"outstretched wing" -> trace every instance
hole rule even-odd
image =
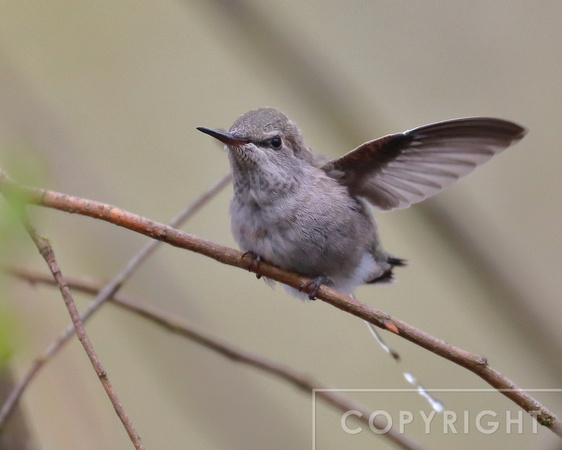
[[[387,136],[365,143],[343,156],[326,162],[321,168],[329,175],[348,187],[352,195],[364,197],[377,208],[384,210],[404,208],[432,196],[492,157],[523,138],[527,131],[515,123],[499,119],[489,118],[462,118],[430,124],[401,133]]]

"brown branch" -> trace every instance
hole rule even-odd
[[[328,391],[323,391],[329,388],[322,385],[309,376],[295,371],[285,365],[260,355],[245,350],[200,330],[196,326],[176,317],[150,306],[143,305],[131,296],[120,293],[114,295],[109,299],[111,303],[123,309],[131,312],[160,326],[170,332],[174,333],[211,350],[233,361],[253,367],[287,381],[296,387],[309,393],[316,389],[316,396],[343,412],[354,410],[360,411],[362,415],[355,418],[368,425],[371,411],[344,396]],[[49,276],[33,270],[11,267],[2,267],[3,271],[15,277],[33,284],[39,283],[54,286],[55,284]],[[97,283],[74,277],[67,277],[67,282],[73,289],[92,295],[97,295],[101,291]],[[398,433],[392,426],[387,436],[392,441],[402,448],[419,448],[416,444],[412,442],[403,434]],[[373,426],[383,430],[388,424],[377,415]]]
[[[163,242],[151,240],[128,262],[126,267],[101,289],[92,283],[67,278],[67,282],[75,289],[95,295],[96,299],[89,306],[81,317],[84,322],[108,299],[112,299],[114,303],[160,325],[170,331],[181,335],[213,350],[233,360],[253,366],[287,380],[304,390],[323,389],[307,377],[296,373],[281,365],[241,350],[204,334],[185,324],[181,324],[178,320],[157,311],[142,307],[138,303],[123,296],[115,297],[122,284],[133,272]],[[31,368],[12,392],[0,413],[0,426],[9,415],[30,382],[40,369],[73,335],[73,326],[50,345],[46,352],[34,362]],[[226,175],[169,223],[175,227],[181,225],[205,203],[222,189],[230,180],[230,175]],[[358,419],[369,425],[368,419],[370,415],[368,411],[344,397],[328,391],[318,391],[317,396],[344,412],[356,409],[364,414]],[[54,281],[46,275],[11,268],[5,271],[32,283],[39,282],[54,285]],[[391,427],[385,436],[402,448],[409,449],[418,447],[405,436],[398,433]],[[387,425],[378,415],[373,425],[383,430]]]
[[[308,279],[265,262],[260,263],[259,268],[248,259],[244,259],[241,252],[200,238],[196,236],[153,221],[110,205],[67,195],[53,191],[21,186],[11,183],[0,170],[0,190],[10,189],[17,192],[21,199],[25,202],[100,219],[181,248],[196,252],[228,265],[246,269],[296,288],[301,287]],[[386,330],[391,329],[404,338],[446,359],[470,370],[526,411],[533,414],[541,425],[546,426],[562,438],[562,422],[550,411],[506,377],[488,365],[486,359],[458,348],[417,329],[381,311],[366,305],[325,286],[321,286],[317,298]]]
[[[136,449],[144,449],[139,436],[134,429],[132,424],[119,400],[117,395],[112,386],[106,371],[103,367],[84,328],[82,321],[67,283],[62,273],[57,261],[52,247],[48,239],[38,234],[36,230],[30,222],[24,210],[17,202],[13,203],[12,199],[3,192],[7,201],[12,204],[30,237],[47,264],[54,280],[58,286],[69,314],[78,338],[82,345],[97,375],[115,410]]]
[[[43,354],[36,358],[4,403],[0,412],[0,429],[13,411],[28,385],[41,369],[74,335],[74,328],[71,324],[55,341],[50,344]],[[134,272],[156,249],[162,242],[151,240],[141,248],[137,254],[133,256],[122,270],[98,292],[95,299],[86,309],[81,317],[83,322],[87,321],[105,302],[109,298],[117,292],[123,284]],[[176,227],[181,225],[209,200],[228,184],[231,178],[229,174],[224,176],[208,190],[192,203],[170,222],[170,225]]]

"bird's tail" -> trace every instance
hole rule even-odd
[[[393,272],[394,267],[403,267],[407,265],[407,260],[399,258],[389,255],[387,255],[386,260],[390,267],[381,275],[367,282],[367,284],[392,283],[396,280]]]

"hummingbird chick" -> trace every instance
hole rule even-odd
[[[313,152],[305,143],[296,124],[275,108],[263,108],[248,112],[237,119],[228,132],[201,127],[197,129],[224,143],[228,152],[233,180],[234,192],[230,208],[232,232],[241,249],[278,266],[311,278],[301,289],[306,291],[310,299],[314,299],[321,285],[324,284],[350,296],[357,285],[393,281],[393,267],[405,265],[405,261],[389,254],[382,248],[375,220],[368,204],[380,210],[402,209],[432,196],[492,157],[524,137],[526,130],[515,123],[499,119],[481,117],[456,119],[427,125],[367,142],[339,158],[330,160]],[[289,288],[291,294],[300,296],[295,289]]]

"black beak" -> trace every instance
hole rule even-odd
[[[197,131],[198,130],[213,137],[227,145],[238,146],[244,145],[250,142],[250,140],[246,138],[242,138],[236,137],[229,133],[228,132],[216,130],[204,127],[197,127]]]

